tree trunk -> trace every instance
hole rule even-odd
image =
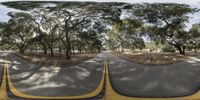
[[[82,52],[82,50],[80,46],[78,46],[77,49],[80,55]]]
[[[24,54],[27,47],[27,45],[25,44],[17,44],[17,46],[21,54]]]
[[[65,37],[66,37],[66,41],[65,48],[66,49],[65,53],[66,59],[70,60],[68,59],[70,59],[71,45],[68,32],[66,32]]]
[[[185,55],[185,47],[180,45],[179,46],[175,46],[178,50],[180,54]]]
[[[72,50],[71,51],[74,56],[75,54],[75,50],[74,46],[72,46]]]
[[[46,48],[42,49],[44,50],[44,55],[48,54],[47,53],[47,49]]]
[[[25,53],[26,47],[25,46],[21,46],[20,48],[19,46],[20,53],[23,54]]]
[[[26,49],[20,49],[20,53],[23,54],[24,54],[25,50]]]
[[[173,44],[172,42],[168,42],[169,44],[174,46],[179,52],[181,55],[185,55],[185,49],[186,47],[179,43],[177,43]]]
[[[68,61],[70,58],[70,52],[68,48],[65,52],[65,56]]]
[[[45,56],[47,53],[47,48],[45,44],[43,43],[40,44],[43,46],[43,51]]]
[[[183,55],[185,55],[185,48],[187,47],[183,46],[182,47]]]
[[[54,55],[53,48],[51,46],[50,51],[51,54],[50,54],[52,58]]]
[[[69,60],[70,58],[70,52],[67,44],[66,41],[65,42],[62,38],[62,43],[64,47],[65,57],[65,58]],[[66,38],[67,40],[67,37]]]
[[[98,48],[98,53],[102,52],[101,51],[101,48],[99,46]]]
[[[54,41],[54,37],[55,36],[51,35],[51,43],[49,44],[48,45],[50,49],[51,55],[52,58],[54,55],[54,51],[53,47]]]
[[[36,42],[35,44],[35,51],[36,53],[38,48]]]
[[[62,47],[59,41],[59,48],[58,52],[61,53],[62,51]]]
[[[67,43],[64,43],[65,51],[65,57],[68,61],[70,58],[70,50],[69,45],[67,45],[69,43],[65,44]]]

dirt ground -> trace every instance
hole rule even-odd
[[[121,54],[117,53],[117,55],[124,59],[128,60],[142,64],[156,65],[165,64],[171,64],[183,61],[189,59],[188,57],[197,55],[198,54],[194,53],[189,52],[185,54],[187,55],[182,55],[178,53],[144,53],[138,52],[134,52],[132,53],[128,53],[130,54],[124,53]]]
[[[55,54],[54,57],[52,57],[49,55],[44,55],[41,53],[29,53],[23,54],[23,55],[19,53],[15,53],[15,55],[19,56],[19,57],[32,63],[34,63],[40,65],[54,65],[58,66],[63,65],[75,65],[90,59],[94,57],[97,54],[81,54],[81,55],[79,54],[71,56],[71,59],[69,60],[65,59],[65,57],[64,56],[59,54]]]

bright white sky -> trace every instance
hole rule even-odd
[[[189,4],[191,7],[195,7],[200,9],[200,0],[56,0],[59,1],[86,1],[101,2],[121,2],[136,3],[142,3],[146,2],[151,3],[157,2],[158,3],[180,3]],[[9,16],[7,16],[7,13],[11,11],[20,11],[18,10],[13,9],[9,8],[8,8],[2,5],[0,5],[0,21],[4,21],[5,22],[9,20]],[[192,15],[191,16],[190,14],[191,18],[187,24],[187,30],[191,28],[192,24],[200,22],[200,12],[196,13]],[[18,0],[0,0],[0,2],[13,1],[20,1]],[[34,0],[37,1],[55,1],[53,0]],[[28,1],[30,0],[25,0]],[[24,0],[20,0],[22,1]]]

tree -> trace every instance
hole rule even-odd
[[[122,53],[124,48],[135,50],[133,49],[143,49],[145,46],[144,42],[140,35],[140,27],[141,27],[143,23],[140,20],[136,19],[124,19],[120,22],[122,23],[115,23],[112,27],[112,29],[108,32],[108,36],[109,40],[108,41],[108,45],[111,45],[108,47],[110,47],[113,49],[120,49],[120,53],[121,51]],[[112,47],[110,46],[114,46]]]
[[[188,43],[188,48],[190,49],[194,49],[196,53],[196,50],[200,48],[200,23],[195,23],[197,24],[193,24],[191,29],[189,30],[190,36],[189,35],[190,38],[187,43]]]
[[[148,30],[149,36],[151,36],[153,40],[159,41],[162,42],[166,41],[167,42],[171,45],[173,45],[180,53],[181,54],[185,54],[186,43],[184,41],[187,36],[188,33],[184,31],[185,24],[188,20],[189,19],[188,14],[193,13],[197,11],[197,9],[191,8],[189,5],[172,3],[156,3],[148,4],[150,3],[146,3],[142,4],[139,4],[134,6],[134,8],[133,12],[135,15],[136,16],[142,18],[144,21],[145,22],[150,24]]]
[[[49,11],[49,9],[43,8],[35,10],[34,10],[32,14],[33,18],[32,20],[36,25],[35,29],[37,30],[37,34],[38,32],[40,37],[41,37],[41,41],[44,41],[40,44],[43,46],[45,53],[48,46],[48,49],[50,49],[50,54],[53,58],[54,54],[54,49],[53,51],[55,42],[56,39],[54,38],[57,38],[57,34],[56,34],[59,27],[59,25],[61,22],[59,20],[59,16],[57,16],[57,11]]]
[[[2,22],[0,22],[0,41],[2,40],[3,31],[5,28],[7,24],[8,23]],[[1,42],[0,43],[0,45],[3,45]]]
[[[106,25],[111,23],[119,19],[121,12],[119,6],[125,5],[122,3],[100,3],[86,2],[82,3],[76,2],[47,2],[46,1],[42,2],[39,1],[35,2],[22,1],[20,2],[6,2],[2,4],[12,8],[23,10],[25,12],[20,12],[19,14],[25,14],[30,17],[26,17],[27,23],[29,23],[32,25],[30,27],[34,29],[33,31],[34,35],[31,40],[28,44],[36,46],[35,47],[37,51],[38,46],[40,50],[42,46],[45,55],[49,50],[52,57],[54,53],[58,48],[60,53],[64,52],[66,59],[70,59],[70,56],[75,53],[76,48],[81,52],[100,52],[102,44],[102,36],[101,34],[106,32]],[[50,3],[54,5],[54,6],[45,5],[46,3]],[[28,49],[32,49],[34,47],[27,46]],[[82,45],[78,44],[81,43]]]
[[[29,18],[30,16],[28,14],[24,13],[17,13],[11,12],[7,14],[10,16],[11,16],[11,18],[8,22],[5,28],[2,33],[2,38],[1,42],[3,42],[3,43],[17,46],[19,49],[20,53],[24,54],[25,50],[27,49],[28,45],[31,41],[33,36],[33,31],[32,24],[28,22],[30,22]]]

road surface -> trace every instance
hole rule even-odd
[[[4,57],[2,56],[2,52],[0,52],[0,87],[1,85],[3,76],[3,72],[4,62]]]
[[[172,64],[168,65],[152,66],[137,64],[123,59],[110,53],[105,54],[107,55],[109,63],[109,70],[111,82],[112,85],[114,90],[115,90],[120,94],[133,97],[176,97],[190,95],[196,92],[200,89],[200,62],[194,61],[195,60],[190,60],[179,63]]]
[[[9,73],[12,82],[15,88],[20,91],[26,94],[38,96],[51,96],[49,97],[58,96],[76,96],[88,93],[96,89],[101,79],[104,61],[107,56],[110,78],[111,83],[114,90],[119,94],[131,97],[156,97],[180,97],[193,94],[199,90],[200,86],[200,62],[191,59],[183,62],[167,65],[150,66],[146,65],[138,64],[125,60],[108,52],[98,54],[96,57],[77,65],[73,66],[38,66],[23,60],[16,56],[12,54],[8,54],[8,60],[12,63],[8,65],[9,67]],[[3,65],[0,65],[0,70],[2,70]]]
[[[8,54],[8,60],[12,62],[12,64],[9,64],[9,69],[11,80],[15,88],[21,92],[22,92],[29,95],[42,96],[74,96],[86,94],[91,92],[95,90],[99,84],[100,81],[102,76],[103,64],[104,58],[102,54],[97,55],[95,58],[89,60],[78,65],[72,66],[38,66],[34,64],[27,62],[12,54]]]

